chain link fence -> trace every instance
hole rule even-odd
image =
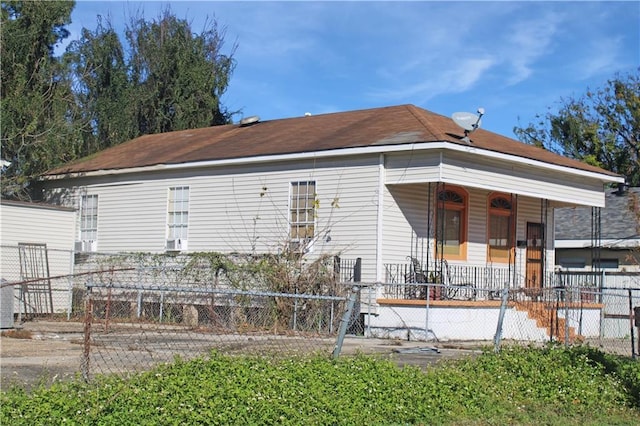
[[[185,358],[205,356],[212,351],[277,356],[317,352],[338,355],[345,335],[442,343],[466,341],[479,345],[493,345],[496,350],[503,344],[589,344],[608,352],[635,357],[640,353],[636,309],[640,304],[639,274],[573,274],[558,274],[550,288],[502,288],[492,282],[485,288],[466,280],[460,285],[409,282],[388,284],[360,282],[361,259],[324,258],[308,261],[294,257],[207,253],[179,255],[132,253],[90,254],[51,250],[37,245],[26,247],[2,247],[3,317],[9,299],[13,317],[20,321],[52,315],[80,322],[84,330],[82,359],[77,362],[87,380],[96,374],[123,374],[147,369],[160,362],[170,362],[177,356]]]
[[[244,291],[231,289],[195,288],[141,287],[136,285],[114,284],[109,285],[91,284],[87,293],[82,373],[87,377],[97,373],[118,373],[145,370],[160,362],[171,362],[177,355],[185,359],[207,355],[212,351],[234,354],[252,354],[270,356],[287,356],[317,352],[331,354],[336,348],[338,334],[348,306],[347,296],[337,296]]]
[[[566,345],[589,344],[608,352],[635,357],[640,354],[637,321],[634,308],[640,307],[640,288],[619,288],[567,287],[510,289],[480,288],[473,285],[456,286],[450,285],[410,283],[406,284],[379,284],[363,287],[362,294],[367,303],[359,305],[365,336],[372,337],[440,342],[461,341],[473,341],[495,346],[496,350],[503,344],[542,344],[552,342]]]
[[[15,314],[18,322],[39,316],[70,312],[71,299],[74,287],[82,286],[84,277],[80,276],[74,276],[74,252],[67,250],[59,250],[48,248],[45,244],[24,243],[17,245],[0,245],[0,252],[1,272],[0,277],[2,292],[2,328],[6,328],[12,321]]]

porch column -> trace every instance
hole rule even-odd
[[[385,171],[384,162],[385,158],[384,154],[380,154],[378,164],[378,198],[377,213],[376,236],[376,282],[380,283],[384,281],[383,249],[383,220],[385,179]]]

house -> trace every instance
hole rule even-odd
[[[41,203],[16,201],[1,199],[0,204],[0,277],[3,281],[0,312],[8,329],[12,326],[13,314],[47,313],[68,311],[69,277],[73,270],[75,231],[77,223],[76,209]]]
[[[79,210],[75,236],[78,252],[144,251],[153,253],[207,251],[261,253],[295,249],[313,256],[325,252],[362,260],[361,281],[387,283],[421,280],[467,282],[483,288],[538,288],[550,285],[546,277],[555,267],[553,237],[555,208],[563,207],[604,207],[606,185],[624,182],[621,176],[479,128],[468,134],[447,117],[410,105],[397,106],[264,121],[255,116],[234,124],[143,136],[48,172],[40,181],[41,199]]]
[[[556,264],[558,268],[574,270],[599,270],[640,272],[640,225],[639,221],[640,203],[640,188],[636,187],[627,188],[622,184],[618,188],[606,190],[606,205],[603,209],[584,207],[563,208],[555,210],[555,236]]]

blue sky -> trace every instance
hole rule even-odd
[[[103,1],[78,1],[72,14],[71,39],[76,39],[83,27],[96,30],[98,14],[109,18],[116,29],[122,30],[131,16],[141,12],[148,21],[157,17],[168,5],[175,16],[191,21],[194,32],[200,33],[207,19],[215,19],[220,27],[226,27],[226,54],[237,42],[237,66],[222,103],[230,109],[242,111],[234,120],[257,114],[263,120],[394,105],[411,104],[448,116],[457,111],[475,112],[478,107],[485,107],[482,128],[513,137],[513,126],[523,126],[534,120],[537,113],[543,114],[556,108],[561,98],[581,96],[587,90],[602,87],[617,73],[635,72],[640,66],[640,1],[613,2],[505,2],[380,2],[323,2]]]

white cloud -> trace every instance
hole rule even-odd
[[[560,14],[551,11],[538,18],[518,20],[504,33],[505,44],[499,48],[502,59],[511,68],[511,73],[508,77],[507,84],[512,85],[522,82],[531,76],[538,61],[545,56],[550,56],[554,48],[554,38],[558,32],[558,27],[562,24],[564,17]]]
[[[576,77],[583,79],[588,79],[598,75],[609,74],[613,74],[625,60],[624,55],[620,56],[622,49],[622,37],[601,37],[591,41],[586,48],[589,54],[583,56],[574,69]]]
[[[483,58],[461,58],[450,64],[444,64],[440,68],[428,69],[423,70],[422,79],[414,83],[388,89],[371,90],[368,95],[385,102],[406,102],[419,100],[419,103],[423,103],[437,96],[450,93],[460,93],[471,89],[495,63],[493,59],[489,57]]]

